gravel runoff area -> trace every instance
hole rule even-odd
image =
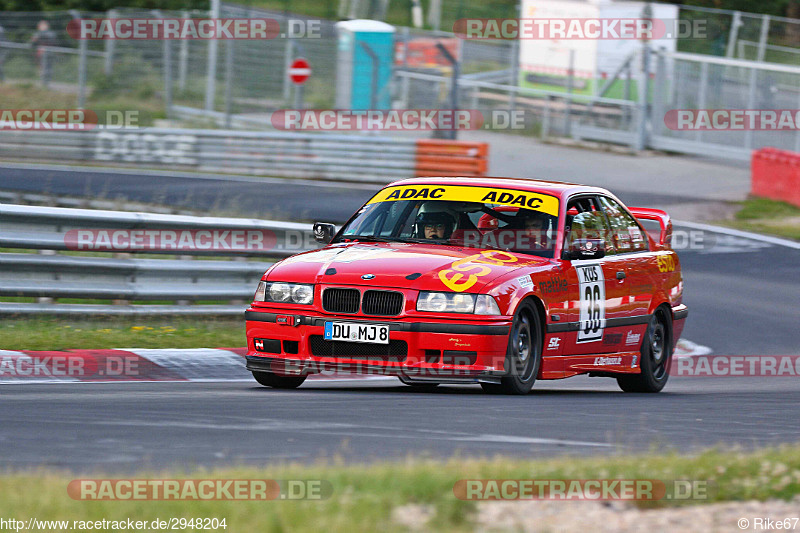
[[[731,502],[652,509],[641,509],[629,502],[547,501],[526,501],[480,502],[477,506],[477,512],[473,519],[474,531],[485,532],[503,531],[524,532],[561,532],[584,531],[619,533],[638,533],[644,531],[668,531],[672,533],[693,533],[701,531],[705,533],[730,533],[736,531],[759,531],[768,530],[767,520],[776,521],[791,518],[789,532],[795,523],[794,518],[800,517],[800,495],[789,501],[780,500]],[[416,531],[429,530],[427,521],[433,516],[432,510],[423,505],[410,505],[396,508],[393,515],[394,521]],[[800,532],[800,521],[793,529]],[[774,523],[771,530],[776,530]]]

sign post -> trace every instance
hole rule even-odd
[[[295,85],[295,100],[294,105],[295,109],[302,109],[303,105],[303,87],[312,72],[309,64],[307,60],[303,58],[296,58],[293,62],[288,70],[288,75],[290,79]]]

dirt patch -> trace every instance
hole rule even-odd
[[[757,531],[765,529],[756,527],[756,518],[767,518],[775,520],[798,516],[800,496],[789,502],[774,500],[763,502],[756,501],[721,503],[674,508],[641,510],[626,502],[570,502],[546,501],[480,502],[476,519],[477,531],[550,532],[583,531],[625,533],[637,533],[643,531],[667,531],[673,533]],[[747,525],[743,522],[739,524],[739,519],[747,519]]]

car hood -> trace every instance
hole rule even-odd
[[[268,281],[354,285],[365,285],[379,287],[408,288],[419,290],[428,290],[476,292],[496,278],[524,266],[531,266],[547,263],[546,259],[522,254],[437,245],[392,243],[352,243],[330,246],[320,250],[302,253],[279,262],[268,271]],[[507,262],[501,262],[493,259],[503,259]],[[375,277],[363,279],[365,275]]]

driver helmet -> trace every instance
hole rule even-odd
[[[415,231],[417,236],[425,238],[425,226],[443,226],[444,232],[442,239],[448,239],[452,234],[456,226],[456,222],[457,218],[454,212],[441,205],[429,202],[422,205],[419,210],[415,222]]]

